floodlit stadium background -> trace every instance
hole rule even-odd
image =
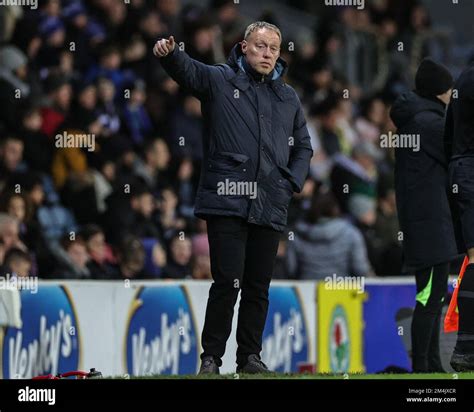
[[[410,318],[415,296],[414,279],[401,272],[401,251],[393,185],[393,150],[382,148],[380,136],[396,130],[387,113],[396,95],[413,87],[414,72],[422,58],[428,55],[446,64],[456,76],[473,57],[471,18],[474,5],[408,0],[366,0],[362,9],[356,6],[340,7],[309,0],[268,1],[102,0],[45,0],[36,7],[0,5],[0,296],[10,311],[0,310],[0,377],[25,377],[93,366],[107,375],[194,374],[199,366],[199,339],[210,280],[209,251],[204,223],[192,215],[202,153],[202,123],[199,101],[183,91],[166,75],[151,50],[157,38],[173,35],[190,56],[208,64],[222,63],[251,21],[264,20],[277,24],[283,32],[282,56],[290,65],[287,81],[296,89],[303,104],[315,154],[303,193],[295,195],[290,206],[288,227],[281,239],[264,336],[263,359],[271,369],[282,372],[351,372],[410,371]],[[321,187],[339,188],[349,181],[357,183],[358,190],[343,196],[336,194],[345,220],[357,228],[356,246],[347,251],[334,229],[321,231],[312,244],[298,241],[304,233],[297,227],[311,209],[313,193]],[[235,335],[230,338],[222,372],[234,371]],[[12,270],[28,280],[19,296],[8,287]],[[347,273],[333,273],[350,253],[358,263]],[[442,334],[443,361],[448,360],[455,337]],[[67,135],[89,134],[82,147],[68,145]],[[344,275],[361,277],[351,285],[341,281]],[[353,147],[362,148],[364,157],[352,158]],[[313,269],[324,255],[325,266]]]

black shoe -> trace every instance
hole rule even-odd
[[[260,359],[261,358],[257,355],[253,354],[248,356],[248,362],[242,367],[238,367],[237,369],[237,373],[256,374],[262,374],[271,373],[271,372],[267,367]]]
[[[213,356],[205,356],[202,360],[201,362],[201,366],[198,374],[200,375],[209,374],[219,374],[219,367],[216,362]]]
[[[474,371],[474,353],[465,353],[465,354],[458,352],[454,351],[451,359],[450,364],[455,371],[457,372],[470,371]]]

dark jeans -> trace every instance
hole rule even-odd
[[[449,263],[443,263],[421,270],[415,272],[417,296],[417,300],[413,317],[411,330],[412,344],[413,372],[443,372],[440,355],[439,342],[441,315],[444,297],[447,291],[447,285],[449,270]]]
[[[268,292],[279,241],[280,233],[271,228],[250,224],[243,219],[238,217],[210,216],[207,220],[207,229],[210,248],[211,270],[214,281],[210,289],[202,338],[203,353],[200,358],[211,355],[215,357],[218,364],[221,365],[221,358],[225,352],[225,346],[231,331],[234,308],[240,289],[241,297],[238,317],[237,336],[237,364],[242,367],[250,354],[260,354],[262,347],[262,337],[269,303]]]

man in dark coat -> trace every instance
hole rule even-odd
[[[260,359],[263,332],[268,308],[268,292],[280,235],[287,222],[287,210],[293,192],[300,192],[308,173],[312,151],[302,107],[296,92],[282,80],[287,64],[279,57],[282,37],[278,27],[265,22],[255,22],[248,27],[242,42],[234,46],[227,63],[209,66],[192,59],[176,45],[173,37],[159,40],[153,50],[169,75],[201,100],[204,123],[204,153],[200,182],[196,198],[195,215],[207,220],[213,283],[210,290],[202,339],[203,353],[200,373],[218,373],[227,340],[230,334],[234,307],[240,288],[241,294],[237,332],[237,371],[247,373],[260,373],[269,371]]]
[[[449,101],[453,80],[448,70],[430,59],[425,59],[421,64],[416,75],[416,90],[402,95],[395,101],[391,111],[391,117],[398,129],[395,138],[395,182],[397,206],[400,226],[403,236],[403,271],[415,275],[417,288],[416,303],[412,324],[412,338],[413,368],[414,372],[442,372],[442,368],[439,351],[439,335],[442,304],[446,292],[450,261],[456,257],[457,252],[447,193],[447,162],[444,151],[443,137],[446,106]]]
[[[448,108],[445,130],[445,148],[449,163],[449,192],[453,201],[451,205],[457,243],[459,252],[468,255],[469,262],[459,287],[458,298],[458,308],[459,318],[457,342],[451,360],[451,366],[457,371],[474,370],[474,66],[472,63],[459,77],[454,86],[455,93]]]

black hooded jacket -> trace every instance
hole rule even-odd
[[[393,105],[390,116],[397,127],[397,133],[401,138],[399,142],[403,141],[403,135],[419,136],[419,147],[395,148],[395,183],[397,206],[400,227],[403,237],[403,262],[405,271],[427,268],[436,264],[451,261],[456,257],[457,251],[447,193],[448,188],[447,165],[443,142],[445,107],[441,100],[422,97],[414,92],[407,92],[399,97]]]

